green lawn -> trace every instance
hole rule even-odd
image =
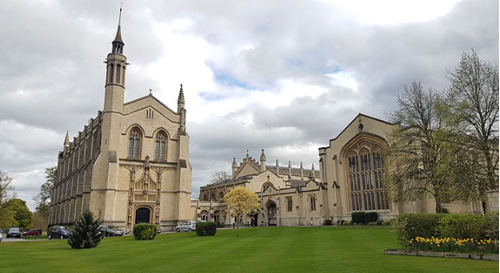
[[[215,237],[197,237],[195,233],[176,233],[159,235],[152,241],[136,241],[131,236],[104,239],[98,247],[93,249],[77,250],[71,249],[65,240],[10,243],[0,243],[0,272],[168,272],[341,272],[482,272],[498,272],[498,262],[469,260],[382,255],[385,248],[396,248],[395,235],[389,228],[373,227],[269,227],[240,229],[240,236],[235,237],[235,230],[219,230]]]

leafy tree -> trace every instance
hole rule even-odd
[[[232,216],[236,216],[238,219],[244,215],[247,215],[252,213],[258,211],[259,207],[258,196],[246,187],[236,187],[228,192],[222,199],[226,204]],[[239,230],[238,220],[236,224]],[[239,234],[237,232],[237,237]]]
[[[30,227],[30,226],[32,222],[32,213],[29,209],[26,204],[26,201],[16,198],[14,198],[5,203],[5,209],[10,210],[14,214],[14,218],[16,222],[15,225],[16,225],[23,229]]]
[[[81,216],[79,220],[75,222],[72,233],[68,238],[68,243],[71,247],[75,249],[88,248],[93,248],[97,246],[100,242],[102,238],[99,229],[101,222],[99,219],[95,219],[93,213],[89,211],[85,211]]]
[[[229,179],[232,177],[224,171],[219,171],[214,173],[213,173],[211,177],[211,183]]]
[[[434,197],[436,204],[436,212],[442,212],[441,203],[447,202],[462,198],[457,181],[459,177],[454,171],[457,154],[460,151],[450,137],[450,131],[445,121],[442,109],[442,99],[439,93],[432,89],[424,90],[420,82],[413,81],[410,87],[405,86],[403,91],[398,97],[399,109],[392,114],[391,120],[400,125],[390,134],[390,146],[386,150],[391,167],[387,181],[394,200],[405,202],[425,197],[429,194]]]
[[[48,225],[49,210],[50,212],[51,193],[56,179],[57,173],[57,168],[56,166],[47,168],[45,170],[46,177],[45,175],[46,182],[40,186],[40,192],[32,199],[37,203],[36,211],[38,212],[37,219],[37,223],[47,222]]]
[[[479,59],[477,54],[473,49],[471,53],[464,53],[454,71],[448,73],[448,78],[451,84],[447,99],[447,109],[450,121],[456,125],[463,147],[470,152],[469,163],[474,174],[469,176],[470,181],[475,183],[480,198],[484,199],[486,190],[498,188],[498,172],[499,160],[498,153],[499,149],[498,142],[499,98],[499,78],[498,67],[492,65]]]

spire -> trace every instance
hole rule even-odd
[[[124,43],[121,36],[121,21],[122,7],[120,7],[119,19],[118,23],[118,27],[116,35],[114,40],[112,43],[112,53],[123,54],[123,51]]]
[[[238,168],[235,157],[233,158],[232,167],[232,178],[235,178],[236,173]]]
[[[263,162],[267,161],[266,160],[266,156],[264,152],[264,149],[262,149],[262,153],[260,157],[260,161]]]
[[[233,157],[232,167],[235,168],[237,168],[237,165],[235,157]]]
[[[69,147],[69,131],[67,131],[64,142],[64,146],[67,147]]]
[[[183,84],[181,84],[180,87],[178,98],[178,102],[177,100],[178,106],[178,112],[180,112],[180,110],[184,108],[185,102],[183,88]]]

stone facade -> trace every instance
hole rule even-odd
[[[189,161],[189,137],[186,131],[186,111],[183,90],[181,84],[176,112],[150,94],[124,104],[125,80],[127,59],[123,53],[124,44],[121,37],[121,30],[119,25],[116,37],[112,44],[112,52],[108,54],[106,61],[106,79],[104,108],[71,142],[67,133],[64,145],[64,150],[58,154],[58,173],[52,194],[49,225],[69,225],[77,219],[83,211],[90,210],[106,225],[130,231],[134,224],[142,222],[155,223],[165,229],[171,229],[180,222],[190,220],[191,178],[191,167]]]
[[[221,200],[225,194],[234,188],[240,186],[247,187],[258,195],[261,206],[259,212],[253,215],[239,219],[243,224],[255,226],[274,226],[321,225],[324,219],[323,207],[326,197],[326,190],[320,180],[320,173],[315,170],[313,165],[311,169],[305,169],[301,163],[299,168],[292,168],[290,162],[287,167],[280,166],[278,160],[275,165],[266,165],[266,157],[263,149],[259,163],[247,154],[239,166],[233,158],[232,171],[232,178],[220,181],[201,187],[199,200],[193,201],[193,208],[197,210],[194,216],[199,220],[213,220],[224,226],[232,225],[237,220],[230,216],[230,212]]]
[[[256,215],[242,219],[242,223],[260,226],[278,225],[283,226],[298,226],[321,225],[327,220],[331,220],[333,224],[339,224],[343,221],[350,221],[353,212],[376,212],[381,220],[389,220],[402,213],[435,213],[435,200],[430,196],[407,203],[396,203],[391,201],[390,194],[383,184],[383,176],[388,170],[381,152],[388,144],[388,135],[396,125],[360,113],[336,138],[329,140],[329,146],[319,148],[319,173],[313,170],[297,169],[265,165],[265,155],[262,153],[260,164],[253,159],[247,156],[239,166],[233,161],[233,179],[216,182],[200,188],[200,200],[192,201],[193,219],[218,221],[221,225],[230,225],[237,220],[231,218],[225,205],[220,201],[225,194],[234,187],[241,186],[249,188],[258,195],[261,207]],[[474,201],[469,203],[455,202],[442,204],[451,213],[482,213],[481,201]],[[498,189],[487,194],[490,196],[488,206],[493,210],[498,209]]]

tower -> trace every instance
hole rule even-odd
[[[126,56],[123,55],[124,43],[121,36],[121,18],[122,8],[120,8],[118,27],[116,36],[112,43],[112,51],[108,54],[105,62],[106,64],[105,98],[104,107],[104,113],[109,112],[122,112],[123,110],[125,83],[126,66],[128,65]]]
[[[114,198],[114,192],[118,187],[119,165],[118,161],[120,148],[121,124],[123,120],[124,110],[125,74],[127,64],[127,60],[123,53],[124,44],[121,34],[121,18],[122,8],[120,8],[119,18],[117,32],[112,44],[112,50],[107,56],[105,63],[106,65],[106,71],[104,107],[101,116],[102,123],[101,128],[100,153],[96,161],[93,170],[92,192],[90,202],[91,206],[91,210],[107,224],[106,220],[114,218],[114,214],[116,203],[113,202]]]

